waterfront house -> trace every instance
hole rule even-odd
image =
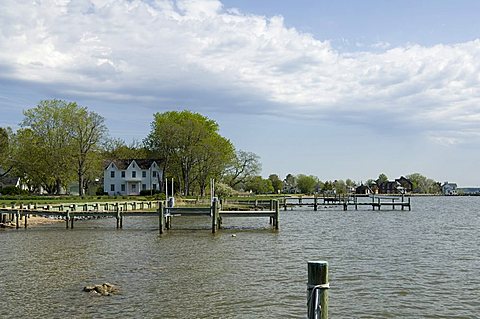
[[[104,170],[104,192],[110,195],[139,195],[141,191],[154,191],[159,190],[163,178],[162,175],[162,171],[158,160],[144,159],[125,159],[123,160],[113,160],[107,163]]]
[[[441,186],[442,190],[442,194],[445,195],[457,195],[457,185],[456,183],[452,183],[446,182]]]
[[[413,191],[413,183],[408,179],[403,176],[402,176],[399,178],[394,180],[399,183],[402,188],[404,193],[409,193]]]
[[[373,194],[373,192],[371,188],[367,185],[364,185],[363,182],[360,186],[356,187],[355,192],[357,194]]]
[[[399,178],[392,181],[378,182],[379,193],[384,194],[396,194],[407,193],[412,192],[413,188],[413,183],[408,179],[402,176]]]

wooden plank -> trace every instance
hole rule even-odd
[[[276,213],[275,211],[221,211],[219,212],[221,217],[275,217]]]

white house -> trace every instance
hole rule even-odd
[[[130,160],[115,160],[111,161],[105,166],[104,173],[104,191],[110,195],[139,195],[141,191],[152,190],[158,190],[162,179],[162,173],[158,160],[140,159],[132,159]]]
[[[457,185],[458,184],[454,183],[445,182],[442,186],[442,193],[445,195],[457,195]]]

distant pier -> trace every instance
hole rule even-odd
[[[357,196],[338,195],[336,196],[322,196],[306,197],[302,196],[296,197],[284,197],[280,204],[286,211],[288,208],[305,207],[311,207],[316,211],[320,208],[332,208],[339,207],[346,211],[347,211],[349,207],[353,208],[357,210],[361,207],[367,207],[373,210],[381,210],[382,208],[388,210],[393,210],[397,209],[404,210],[406,209],[411,210],[411,203],[410,198],[403,195],[396,196],[380,195],[370,195],[369,197],[361,196],[363,197]],[[360,198],[365,200],[359,200]]]

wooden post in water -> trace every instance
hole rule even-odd
[[[317,194],[315,194],[314,197],[314,211],[317,211],[318,210],[317,206],[318,202]]]
[[[160,201],[158,203],[159,224],[159,233],[162,234],[163,234],[164,230],[164,212],[163,203],[164,202]]]
[[[66,229],[69,229],[69,222],[70,216],[69,212],[66,212],[65,215],[66,225]]]
[[[211,207],[212,211],[212,233],[216,233],[216,232],[218,229],[218,221],[219,211],[218,202],[215,198],[214,200]]]
[[[328,319],[328,296],[327,289],[329,289],[328,274],[328,262],[324,261],[308,261],[308,266],[307,298],[307,319]]]
[[[275,208],[275,204],[273,199],[271,200],[270,201],[270,209],[268,210],[273,211]],[[274,218],[271,216],[269,219],[269,221],[270,225],[274,225]]]
[[[25,211],[24,214],[25,216],[24,217],[25,221],[24,219],[24,226],[26,230],[27,226],[28,215]]]
[[[71,224],[70,228],[73,229],[74,227],[74,215],[70,216],[70,224]]]
[[[119,229],[120,225],[119,226],[120,218],[120,211],[118,207],[117,206],[116,212],[116,216],[115,214],[116,220],[116,228]]]
[[[274,203],[275,211],[274,225],[276,230],[280,229],[279,228],[279,203],[277,199]]]
[[[19,214],[18,209],[15,214],[16,220],[16,229],[19,229]]]

